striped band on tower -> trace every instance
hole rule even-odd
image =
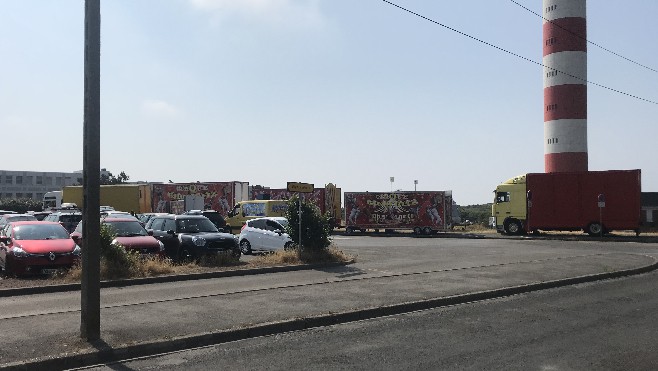
[[[587,134],[587,53],[586,28],[586,0],[543,0],[543,56],[544,74],[543,78],[544,94],[544,133],[545,173],[555,172],[588,171]]]

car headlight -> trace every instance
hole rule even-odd
[[[193,238],[192,236],[192,241],[194,244],[195,245],[201,247],[205,245],[206,244],[206,240],[202,237],[194,236]]]
[[[82,249],[79,247],[81,246],[75,245],[75,247],[73,251],[72,250],[72,254],[76,256],[80,256],[82,252]]]
[[[161,252],[165,251],[165,247],[163,243],[162,242],[158,240],[159,246],[159,251]]]
[[[14,246],[12,250],[15,257],[17,257],[21,258],[29,256],[29,253],[28,253],[19,246]]]

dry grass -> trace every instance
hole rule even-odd
[[[318,263],[347,262],[354,261],[355,257],[347,254],[342,251],[337,249],[333,246],[328,249],[314,250],[296,250],[298,249],[284,251],[280,250],[270,254],[261,255],[252,260],[249,264],[258,267],[264,266],[281,265],[309,264]]]
[[[189,274],[220,270],[247,268],[257,268],[270,266],[333,262],[345,262],[354,261],[354,257],[334,248],[320,251],[310,251],[304,250],[301,254],[298,250],[282,251],[258,256],[249,262],[242,262],[237,258],[230,255],[219,254],[202,258],[198,263],[192,262],[181,264],[175,264],[171,260],[154,257],[141,258],[137,257],[132,263],[130,268],[119,268],[115,265],[107,264],[106,260],[101,260],[100,272],[101,280],[109,280],[150,277],[169,274]],[[67,271],[63,271],[53,276],[53,280],[59,283],[77,283],[81,281],[82,269],[79,264]]]

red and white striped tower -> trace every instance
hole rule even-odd
[[[588,171],[587,137],[587,56],[586,25],[586,0],[543,0],[543,43],[544,85],[544,120],[545,172]]]

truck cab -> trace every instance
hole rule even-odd
[[[521,175],[510,179],[497,186],[494,196],[494,202],[492,208],[492,216],[495,220],[495,224],[496,228],[499,233],[514,234],[520,234],[524,233],[527,214],[526,183],[526,175]]]

